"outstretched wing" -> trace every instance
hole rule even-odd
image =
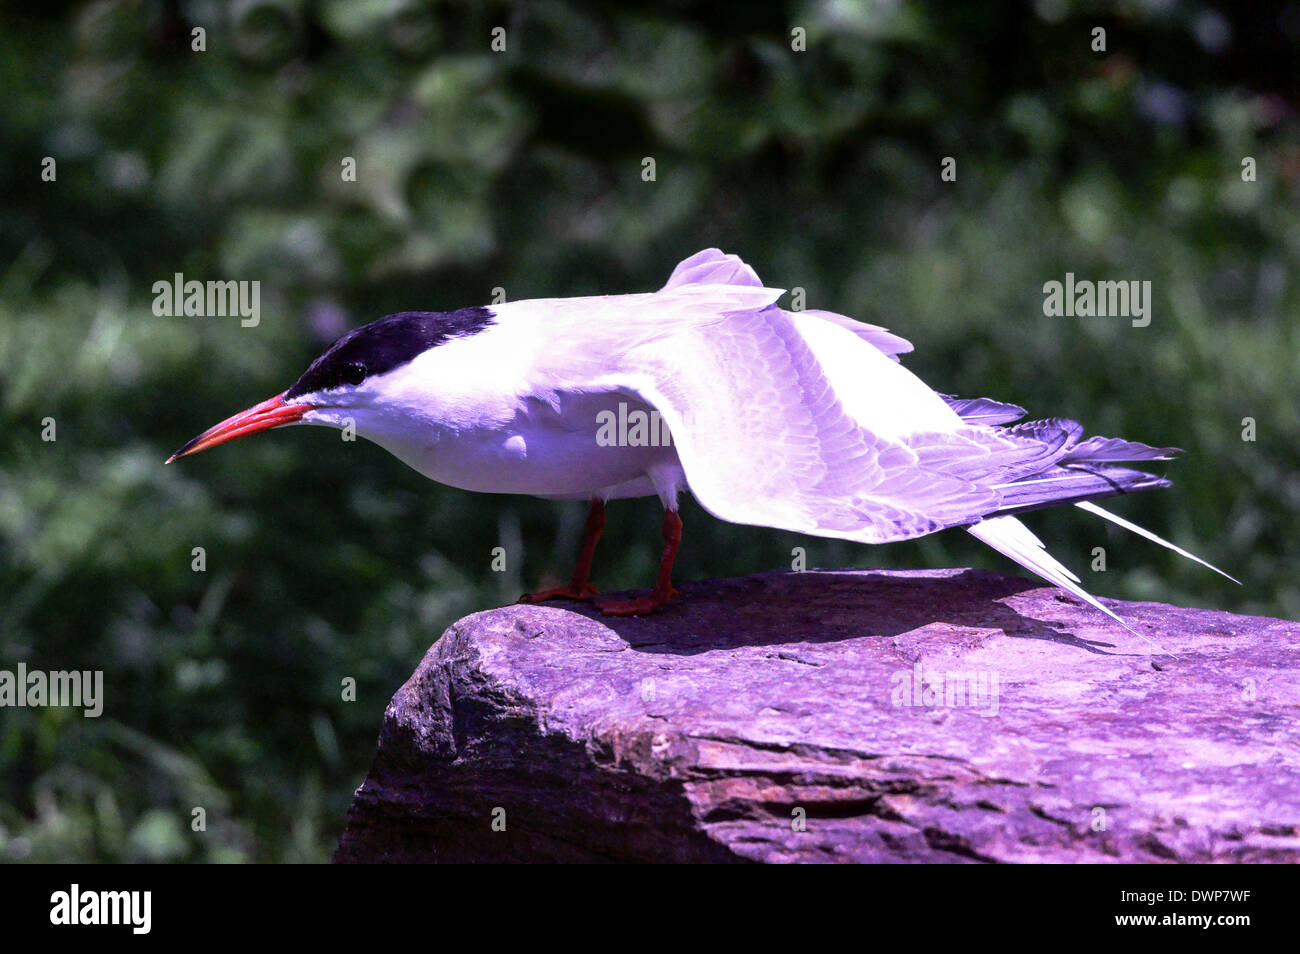
[[[668,423],[692,492],[706,509],[721,519],[873,543],[911,538],[946,527],[973,523],[999,507],[999,494],[984,482],[1011,480],[1044,466],[1065,452],[1064,446],[966,425],[933,391],[863,339],[838,326],[771,307],[712,316],[704,323],[681,322],[617,355],[617,369],[583,385],[582,389],[619,389],[632,393],[656,408]],[[845,388],[826,365],[830,359],[852,362],[861,387]]]

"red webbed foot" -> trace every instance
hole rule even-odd
[[[678,595],[676,589],[670,589],[667,594],[653,593],[649,595],[625,600],[618,600],[601,602],[596,605],[603,615],[611,616],[624,617],[648,615],[666,606],[670,599]]]
[[[599,594],[599,590],[589,582],[577,583],[571,582],[565,586],[524,594],[519,598],[518,603],[535,603],[557,599],[586,600]]]

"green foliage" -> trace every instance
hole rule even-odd
[[[808,304],[889,326],[917,344],[906,363],[939,391],[1017,401],[1039,416],[1074,416],[1094,432],[1186,447],[1188,456],[1167,468],[1177,487],[1114,506],[1244,579],[1243,589],[1072,509],[1028,518],[1066,564],[1086,572],[1094,546],[1108,549],[1107,572],[1083,575],[1096,593],[1300,618],[1297,368],[1300,162],[1289,77],[1269,75],[1270,41],[1229,8],[1042,3],[1008,21],[990,9],[848,1],[741,6],[511,4],[259,0],[231,4],[98,3],[10,23],[0,33],[6,108],[0,120],[0,416],[0,668],[104,669],[107,701],[99,720],[61,709],[0,709],[0,859],[313,862],[328,858],[389,697],[448,622],[567,572],[583,508],[469,494],[430,484],[375,447],[317,429],[287,430],[164,468],[166,454],[206,426],[285,387],[337,333],[392,311],[484,304],[498,285],[512,298],[650,290],[685,256],[712,244],[743,255],[769,283],[807,289]],[[1008,565],[959,532],[876,549],[720,523],[688,503],[682,578],[734,575],[789,565],[792,546],[806,547],[810,566]],[[1071,272],[1082,278],[1151,280],[1153,322],[1044,317],[1042,285]],[[151,285],[173,276],[262,281],[262,321],[155,317]],[[657,503],[642,500],[613,507],[597,580],[606,589],[647,585],[657,553]],[[1095,23],[1110,29],[1105,56],[1088,47]],[[508,548],[507,573],[490,570],[494,546]],[[507,51],[490,51],[492,27],[506,26]],[[942,157],[957,159],[957,181],[940,181]],[[807,52],[791,51],[791,27],[807,30]],[[57,181],[39,179],[44,156],[57,158]],[[1244,156],[1256,160],[1257,182],[1241,181]],[[191,28],[206,29],[206,52],[191,49]],[[656,181],[642,181],[642,158],[656,159]],[[191,831],[194,807],[206,810],[206,832]],[[1258,440],[1242,441],[1244,417],[1257,421]],[[54,418],[58,440],[41,440],[43,418]],[[356,159],[357,181],[343,181],[343,158]],[[206,570],[192,570],[193,547],[205,548]]]

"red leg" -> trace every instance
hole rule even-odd
[[[605,508],[604,501],[598,498],[593,498],[587,519],[581,549],[571,582],[566,586],[523,595],[518,602],[533,603],[557,598],[578,599],[585,599],[597,594],[598,590],[589,581],[591,566],[596,546],[605,525]]]
[[[676,553],[680,545],[682,533],[682,523],[676,511],[666,509],[662,526],[664,545],[659,572],[654,588],[649,596],[634,598],[629,600],[605,602],[598,605],[603,614],[614,616],[631,616],[648,614],[664,606],[678,592],[671,586],[671,573]]]

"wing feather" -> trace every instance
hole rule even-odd
[[[779,308],[766,308],[760,314],[725,314],[701,326],[685,325],[623,353],[618,371],[591,385],[629,390],[656,408],[667,421],[691,490],[705,508],[721,519],[874,543],[911,538],[946,527],[971,523],[998,507],[998,494],[975,480],[1041,453],[1041,448],[960,424],[950,433],[924,431],[904,440],[872,432],[850,413],[796,325]],[[868,350],[868,343],[845,333],[845,345]]]

